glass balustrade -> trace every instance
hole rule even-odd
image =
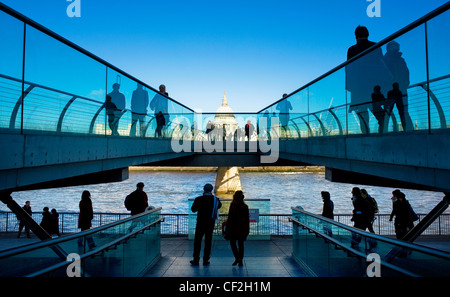
[[[296,260],[303,265],[313,274],[320,276],[353,276],[360,277],[367,276],[369,264],[374,262],[373,257],[375,257],[380,265],[378,272],[383,276],[414,276],[441,277],[450,275],[450,255],[444,252],[396,240],[359,230],[315,214],[310,213],[298,208],[292,208],[293,228],[293,255]]]
[[[50,34],[45,28],[28,24],[29,20],[8,14],[6,6],[2,6],[0,13],[0,36],[2,43],[0,65],[0,133],[30,133],[71,134],[159,138],[170,138],[173,132],[179,125],[180,117],[192,119],[193,111],[185,106],[91,54],[54,34]]]
[[[447,4],[437,16],[431,16],[410,26],[380,42],[360,56],[337,67],[321,77],[259,112],[260,116],[269,114],[280,118],[283,138],[290,139],[343,135],[378,134],[400,132],[428,131],[447,128],[450,114],[450,91],[449,86],[450,80],[448,51],[450,46],[447,38],[450,15]]]
[[[3,41],[0,77],[0,130],[8,133],[39,132],[68,133],[134,137],[171,138],[175,132],[179,137],[188,129],[202,131],[192,138],[207,139],[206,131],[209,121],[219,127],[239,132],[233,125],[225,123],[226,114],[208,113],[198,115],[192,110],[85,51],[46,31],[38,29],[2,11],[0,15],[0,35]],[[403,30],[380,42],[372,49],[351,61],[340,66],[259,112],[244,114],[237,112],[228,115],[235,118],[236,126],[242,129],[250,120],[259,133],[261,120],[267,123],[267,128],[261,130],[263,138],[271,134],[282,139],[296,139],[314,137],[370,134],[441,129],[447,128],[450,109],[448,42],[446,37],[449,18],[448,5],[444,5],[439,13]]]
[[[0,272],[1,276],[15,277],[30,276],[67,276],[67,267],[74,262],[72,257],[78,257],[81,275],[86,277],[105,276],[124,277],[137,276],[145,270],[160,254],[160,233],[161,207],[129,218],[121,220],[87,231],[54,239],[47,242],[42,242],[6,251],[0,252],[0,266],[9,268]]]

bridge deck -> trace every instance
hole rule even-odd
[[[147,274],[148,277],[231,277],[235,276],[244,277],[302,277],[307,276],[291,257],[292,246],[292,242],[290,238],[279,238],[275,237],[271,240],[251,241],[245,241],[245,255],[242,267],[232,266],[234,258],[228,241],[220,240],[214,240],[213,242],[211,258],[209,266],[203,266],[201,261],[199,266],[191,266],[189,261],[192,260],[193,245],[193,241],[183,237],[181,238],[163,238],[161,244],[161,259]]]

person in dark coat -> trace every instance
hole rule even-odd
[[[93,208],[92,204],[91,195],[88,190],[83,191],[81,200],[79,206],[80,211],[78,221],[78,227],[82,231],[89,230],[92,226],[93,212]],[[95,247],[95,244],[91,236],[86,236],[85,238],[88,244],[91,249]],[[78,239],[78,244],[80,247],[83,246],[83,238]]]
[[[245,126],[245,135],[247,138],[249,142],[251,139],[251,135],[252,137],[255,128],[254,127],[250,120],[248,120],[247,124]]]
[[[390,216],[390,222],[393,218],[395,216],[394,224],[396,236],[397,239],[402,239],[414,226],[414,224],[411,215],[411,207],[404,193],[399,190],[394,190],[393,193],[394,198],[397,198],[393,204],[393,209]]]
[[[136,190],[130,194],[127,198],[127,200],[132,199],[128,202],[126,201],[127,206],[126,204],[127,209],[131,211],[131,215],[134,215],[139,214],[145,212],[148,206],[149,206],[148,201],[148,197],[145,191],[144,190],[144,183],[140,182],[136,185]]]
[[[82,232],[83,231],[88,230],[92,227],[92,223],[91,222],[93,218],[93,209],[92,204],[91,195],[89,191],[85,190],[86,191],[83,191],[81,200],[79,204],[79,209],[80,209],[78,221],[78,228],[80,228]]]
[[[334,220],[334,206],[333,202],[330,197],[330,193],[326,191],[322,191],[321,194],[323,202],[323,207],[322,216]]]
[[[199,265],[201,246],[203,235],[205,238],[205,243],[203,257],[203,265],[208,265],[211,253],[212,237],[216,219],[218,215],[218,209],[220,209],[222,205],[219,199],[212,194],[213,186],[207,183],[204,187],[204,191],[203,195],[196,198],[195,199],[191,207],[191,211],[197,214],[197,218],[194,242],[193,260],[189,261],[193,265]]]
[[[352,190],[352,201],[354,209],[353,210],[353,215],[351,219],[354,223],[354,228],[360,229],[364,231],[368,228],[369,216],[369,212],[368,205],[366,201],[362,196],[360,188],[354,187]],[[354,248],[361,241],[361,237],[357,234],[352,232],[352,241],[351,243]]]
[[[51,233],[52,217],[48,207],[44,207],[43,210],[42,217],[43,215],[40,225],[50,236]]]
[[[381,48],[377,48],[347,65],[345,69],[346,73],[346,88],[351,94],[351,100],[349,109],[349,113],[355,112],[360,122],[359,124],[362,134],[369,133],[369,117],[368,108],[370,107],[372,90],[375,85],[380,85],[382,90],[387,90],[386,81],[388,74],[386,67],[382,64],[383,54]],[[351,59],[375,45],[375,42],[368,40],[369,32],[367,28],[363,26],[358,26],[355,31],[356,44],[350,47],[347,52],[347,60]]]
[[[50,235],[54,234],[58,236],[60,236],[59,229],[59,215],[56,209],[52,209],[51,212],[52,221],[51,222],[50,233],[51,231]]]
[[[24,227],[25,227],[25,231],[27,238],[31,238],[30,233],[30,229],[28,225],[23,221],[19,219],[19,229],[18,233],[17,238],[19,238]],[[24,206],[22,207],[28,215],[32,216],[32,210],[30,205],[30,201],[26,201]]]
[[[230,244],[233,254],[235,258],[233,265],[239,264],[239,267],[243,265],[242,261],[244,256],[244,242],[247,238],[249,234],[250,227],[249,218],[249,209],[247,205],[244,201],[244,195],[242,191],[236,191],[229,209],[227,224],[227,231],[229,235]],[[236,247],[236,241],[239,244]]]
[[[163,127],[167,124],[165,120],[164,114],[161,111],[157,113],[155,117],[156,117],[156,121],[157,127],[155,133],[155,137],[162,137],[162,131]]]

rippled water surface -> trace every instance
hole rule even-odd
[[[115,183],[33,191],[13,193],[13,198],[22,206],[27,199],[31,201],[33,211],[40,212],[44,206],[57,209],[59,212],[68,211],[78,212],[78,204],[83,190],[88,189],[91,193],[95,212],[127,212],[123,204],[126,195],[134,190],[137,183],[141,181],[145,183],[145,190],[148,195],[150,204],[163,209],[163,213],[188,213],[188,199],[201,195],[203,186],[206,182],[214,185],[216,173],[209,172],[130,171],[130,178],[126,181]],[[352,212],[352,205],[350,200],[352,187],[358,185],[335,183],[325,180],[323,173],[275,172],[240,172],[241,182],[246,198],[271,198],[271,213],[280,214],[290,214],[292,206],[302,206],[305,210],[315,213],[321,213],[322,203],[320,192],[325,189],[330,192],[335,205],[335,213],[343,214]],[[427,213],[438,203],[442,200],[443,194],[433,192],[410,190],[403,190],[411,204],[418,213]],[[393,188],[387,188],[368,186],[359,186],[366,189],[377,200],[381,213],[391,213],[392,205],[390,198]],[[0,210],[9,210],[2,203]]]

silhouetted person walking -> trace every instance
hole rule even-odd
[[[390,88],[394,84],[398,84],[393,88],[396,89],[396,94],[394,103],[397,104],[397,107],[404,131],[408,131],[413,129],[413,124],[408,111],[408,90],[410,83],[410,72],[400,50],[400,45],[395,41],[390,41],[386,47],[386,52],[383,58],[383,60],[389,71],[389,78],[390,78],[388,86]],[[389,93],[387,98],[390,99]]]
[[[111,129],[112,133],[112,135],[119,135],[118,130],[118,121],[120,117],[116,119],[116,114],[121,111],[119,111],[114,103],[112,103],[112,99],[110,95],[106,95],[105,107],[108,119],[109,128]]]
[[[346,66],[346,88],[351,94],[351,100],[349,112],[355,112],[358,118],[361,131],[364,134],[369,133],[369,116],[368,109],[370,105],[373,86],[378,85],[382,86],[385,85],[385,78],[387,75],[387,71],[382,63],[383,54],[381,48],[377,48],[354,61]],[[377,43],[368,40],[369,32],[366,27],[358,26],[355,31],[356,44],[349,48],[347,54],[347,61],[368,49]]]
[[[130,131],[130,136],[136,136],[136,132],[137,128],[136,127],[138,121],[139,125],[140,136],[143,137],[145,130],[144,120],[147,114],[147,107],[149,103],[149,99],[148,92],[144,90],[142,85],[138,84],[136,89],[133,93],[131,101],[132,119],[132,123]]]
[[[381,133],[380,134],[384,132],[384,126],[386,114],[385,110],[383,107],[385,104],[386,99],[385,98],[381,91],[381,87],[377,85],[377,86],[374,87],[374,91],[372,94],[372,112],[377,120],[379,128],[378,129],[378,133]]]
[[[411,131],[412,129],[413,124],[411,119],[407,110],[407,106],[404,105],[404,101],[407,100],[405,95],[402,92],[399,87],[399,83],[394,83],[393,85],[393,89],[388,92],[388,99],[391,105],[390,112],[391,113],[394,106],[396,104],[397,108],[400,118],[402,125],[403,131]]]
[[[227,222],[227,231],[229,235],[230,244],[233,254],[235,258],[233,265],[239,264],[239,266],[243,266],[244,250],[244,242],[247,238],[249,234],[250,227],[249,216],[249,209],[247,205],[244,201],[244,195],[242,191],[236,191],[233,197],[233,200],[230,205]]]
[[[211,252],[212,237],[216,219],[218,215],[218,209],[220,209],[222,205],[219,199],[212,194],[213,186],[207,183],[204,187],[204,191],[203,195],[196,198],[195,199],[191,207],[191,211],[197,214],[197,218],[194,242],[193,260],[189,261],[193,265],[199,265],[202,238],[205,237],[205,243],[203,257],[203,264],[208,266]]]
[[[394,224],[396,236],[397,239],[402,239],[414,226],[413,220],[411,216],[411,207],[404,193],[399,190],[394,190],[393,195],[396,199],[393,203],[393,209],[390,216],[390,222],[395,216]]]
[[[373,225],[375,218],[375,213],[378,212],[377,204],[374,198],[369,195],[366,189],[361,189],[361,194],[365,201],[367,205],[367,216],[368,220],[367,224],[367,228],[371,233],[375,233],[374,228],[373,230]]]
[[[30,229],[28,225],[23,221],[19,219],[19,228],[17,238],[20,238],[21,233],[24,227],[25,227],[25,233],[27,237],[27,238],[31,238],[30,233]],[[27,214],[31,217],[32,215],[32,211],[30,201],[26,201],[24,206],[22,207]]]

